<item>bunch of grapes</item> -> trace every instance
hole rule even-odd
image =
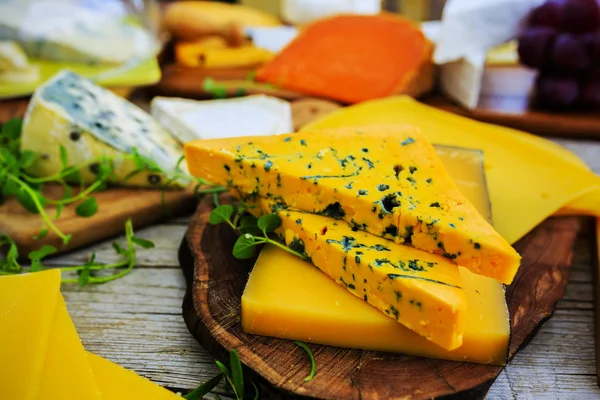
[[[518,50],[521,63],[539,71],[536,83],[535,100],[537,104],[550,108],[564,108],[575,107],[600,108],[600,6],[596,0],[550,0],[532,11],[528,18],[527,27],[520,36]]]

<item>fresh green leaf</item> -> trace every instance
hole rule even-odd
[[[199,400],[201,399],[212,390],[220,383],[224,376],[222,373],[216,376],[205,382],[192,391],[182,397],[185,399],[188,400]]]
[[[96,255],[94,251],[86,263],[84,263],[83,268],[80,273],[78,281],[81,287],[85,286],[89,283],[91,275],[91,266],[93,266],[95,262],[95,259]]]
[[[219,192],[213,192],[212,195],[213,205],[214,207],[218,207],[220,206],[219,197]]]
[[[254,215],[249,214],[242,217],[239,224],[238,229],[243,234],[247,233],[256,236],[262,235],[262,231],[258,228],[257,224],[258,220]]]
[[[47,236],[48,232],[48,229],[46,228],[42,228],[38,234],[33,237],[34,240],[38,240],[43,238]]]
[[[308,346],[304,343],[299,341],[294,341],[294,343],[306,351],[311,363],[311,369],[309,375],[303,380],[307,382],[313,379],[316,373],[316,364],[314,356],[312,352]]]
[[[275,214],[266,214],[261,216],[258,220],[257,225],[264,233],[266,236],[266,234],[274,231],[281,226],[282,222],[281,218]]]
[[[55,215],[54,219],[57,220],[59,219],[64,208],[64,204],[62,203],[57,204],[55,214]]]
[[[153,160],[140,154],[135,148],[132,153],[133,160],[137,168],[148,171],[162,173],[162,168]]]
[[[15,242],[9,237],[5,235],[0,234],[0,246],[9,245],[8,250],[4,259],[0,258],[0,271],[4,271],[8,273],[17,273],[21,271],[21,267],[18,261],[19,254],[18,249]]]
[[[259,400],[260,398],[259,392],[258,388],[254,382],[251,382],[254,388],[255,392],[254,400]]]
[[[155,248],[155,243],[149,240],[133,236],[131,239],[133,243],[145,249]]]
[[[37,157],[35,152],[27,150],[22,150],[19,159],[19,164],[22,169],[26,169],[30,167],[33,164]]]
[[[247,233],[238,237],[234,245],[233,250],[233,254],[236,258],[240,259],[244,259],[253,258],[255,251],[255,247],[257,243],[252,235]]]
[[[230,378],[231,377],[231,373],[227,367],[219,361],[217,359],[215,362],[217,366],[225,376]]]
[[[16,157],[11,150],[5,147],[0,147],[0,159],[3,163],[1,165],[5,166],[10,173],[17,175],[19,170],[19,164]]]
[[[93,216],[97,212],[98,208],[97,202],[94,197],[89,197],[82,202],[76,206],[75,211],[78,216],[87,218]]]
[[[59,147],[60,157],[60,158],[62,169],[66,169],[68,166],[68,154],[65,146],[61,144]]]
[[[6,195],[7,196],[13,196],[18,195],[18,194],[21,189],[20,185],[16,182],[11,179],[7,179],[2,186],[2,194]]]
[[[63,180],[70,183],[79,184],[83,181],[83,177],[80,170],[74,169],[69,169],[68,171],[63,174]]]
[[[56,253],[57,251],[56,247],[49,245],[43,245],[40,249],[33,251],[28,254],[28,258],[32,261],[37,260],[41,260],[47,256]]]
[[[242,365],[240,360],[239,355],[235,349],[231,349],[230,352],[230,366],[232,374],[232,379],[234,391],[238,399],[244,399],[244,382]]]
[[[226,221],[229,221],[234,211],[232,205],[221,205],[212,210],[209,216],[209,222],[214,225],[222,223]]]
[[[14,118],[2,124],[2,127],[0,135],[5,138],[11,140],[16,140],[20,138],[22,129],[23,120],[20,118]]]
[[[122,255],[127,255],[128,253],[128,251],[124,248],[122,247],[120,243],[116,242],[112,242],[112,246],[116,253]]]
[[[46,201],[40,192],[35,191],[29,188],[21,187],[17,195],[17,200],[21,206],[30,212],[35,214],[39,214],[41,210],[37,206],[34,199],[36,199],[43,209],[45,207]]]

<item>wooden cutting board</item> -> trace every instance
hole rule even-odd
[[[195,197],[190,191],[166,191],[163,204],[160,190],[152,190],[113,188],[101,192],[94,193],[98,203],[98,212],[90,218],[80,218],[75,213],[75,205],[65,207],[59,220],[53,221],[63,233],[74,235],[67,246],[63,246],[60,238],[51,232],[44,238],[36,241],[32,238],[41,231],[42,221],[39,215],[29,213],[20,206],[14,198],[8,198],[0,208],[0,234],[6,234],[16,241],[21,257],[26,257],[30,251],[38,249],[45,244],[54,245],[61,253],[121,234],[124,230],[124,225],[127,219],[131,219],[135,230],[171,217],[192,212],[197,203]],[[0,102],[0,122],[4,122],[12,118],[24,116],[29,99],[20,99]],[[57,186],[48,186],[45,194],[55,198],[61,198],[61,189]],[[56,210],[49,206],[47,211],[50,216],[54,216]]]
[[[199,343],[217,359],[227,363],[229,349],[236,348],[246,369],[246,377],[258,384],[262,399],[381,399],[398,398],[424,399],[438,397],[464,399],[482,399],[503,367],[432,359],[380,352],[354,350],[321,345],[310,345],[317,361],[317,374],[311,382],[304,382],[310,367],[303,353],[292,341],[247,334],[243,332],[240,321],[240,303],[243,290],[255,260],[237,260],[231,254],[236,237],[230,227],[223,225],[210,225],[207,220],[213,205],[209,199],[205,199],[196,211],[180,249],[179,258],[187,283],[187,290],[183,304],[183,315],[189,330]],[[568,280],[574,241],[581,224],[576,217],[549,218],[516,244],[516,248],[523,257],[523,263],[513,283],[507,290],[507,300],[511,317],[510,359],[531,339],[542,323],[550,317],[558,300],[562,297]]]
[[[505,68],[497,68],[492,71],[493,76],[487,80],[486,92],[480,100],[480,105],[472,110],[464,109],[437,92],[422,98],[423,102],[438,108],[482,121],[511,127],[544,136],[554,136],[592,138],[600,138],[600,113],[592,111],[568,111],[552,112],[530,108],[527,100],[528,89],[531,85],[531,76],[520,66]],[[254,82],[246,78],[253,72],[250,68],[223,69],[213,70],[184,68],[174,64],[163,65],[163,78],[154,88],[154,92],[161,95],[197,98],[212,98],[216,92],[214,88],[218,88],[229,96],[238,96],[243,93],[248,94],[266,94],[289,100],[295,100],[308,96],[298,93],[278,88],[272,85]],[[510,88],[522,87],[524,92],[507,91],[505,83],[508,78],[511,82]],[[212,90],[207,91],[205,84],[207,79],[213,80]]]

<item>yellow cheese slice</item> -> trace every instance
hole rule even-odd
[[[445,258],[391,242],[362,231],[355,231],[345,222],[314,214],[290,211],[280,211],[282,225],[278,231],[288,246],[309,257],[314,265],[354,295],[377,308],[391,318],[442,347],[450,350],[460,347],[465,326],[466,298],[457,266]]]
[[[50,270],[42,272],[20,275],[0,276],[0,399],[31,400],[38,398],[39,383],[41,378],[55,313],[60,292],[61,275],[59,270]]]
[[[495,227],[509,243],[514,243],[546,218],[564,206],[575,201],[599,188],[600,179],[591,172],[575,166],[573,162],[560,155],[567,151],[555,150],[551,145],[541,146],[537,144],[543,140],[511,129],[478,122],[424,105],[408,97],[391,97],[385,99],[370,101],[339,110],[306,126],[303,130],[389,123],[406,123],[419,127],[432,143],[479,149],[483,151],[486,164],[486,175],[492,204]]]
[[[196,141],[185,144],[186,155],[191,172],[216,184],[227,185],[233,189],[275,200],[278,207],[288,208],[326,215],[344,220],[355,228],[449,258],[479,274],[491,277],[505,283],[511,283],[521,258],[481,215],[458,189],[444,168],[434,149],[419,131],[409,126],[395,125],[382,125],[359,129],[346,128],[273,136]]]
[[[173,400],[181,400],[182,398],[174,393],[138,375],[134,372],[126,369],[103,358],[88,352],[87,356],[101,391],[103,400],[128,400],[132,399]]]
[[[353,296],[309,263],[281,249],[265,245],[252,271],[242,297],[242,324],[244,331],[248,333],[350,348],[396,352],[419,356],[498,365],[505,365],[510,335],[509,320],[503,285],[492,279],[476,275],[461,267],[460,273],[467,300],[466,324],[462,346],[452,351],[445,350],[385,316],[379,311]]]
[[[38,396],[38,400],[68,400],[72,399],[101,400],[102,397],[97,385],[85,351],[79,339],[78,335],[69,315],[62,295],[58,292],[58,299],[44,363],[44,367],[40,382]],[[42,302],[47,299],[37,298]]]

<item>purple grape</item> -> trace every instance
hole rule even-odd
[[[596,70],[591,72],[587,78],[583,80],[582,85],[581,92],[579,98],[579,102],[584,106],[597,109],[600,108],[600,70]]]
[[[586,70],[590,65],[590,58],[584,42],[584,37],[566,33],[558,35],[554,43],[551,54],[551,60],[553,69],[564,71],[570,71],[574,72]]]
[[[532,10],[529,16],[528,23],[529,26],[545,26],[554,28],[558,28],[560,24],[562,10],[566,0],[551,0]]]
[[[565,108],[574,104],[579,94],[579,82],[575,77],[563,76],[540,75],[536,82],[536,98],[539,104],[552,108]]]
[[[596,0],[568,0],[565,4],[562,11],[560,21],[560,29],[567,32],[578,33],[590,32],[597,29],[600,24],[600,8]]]
[[[540,68],[550,60],[550,52],[555,40],[556,34],[555,30],[549,27],[541,26],[539,27],[532,27],[525,29],[518,39],[518,52],[521,62],[525,65],[532,68]]]

